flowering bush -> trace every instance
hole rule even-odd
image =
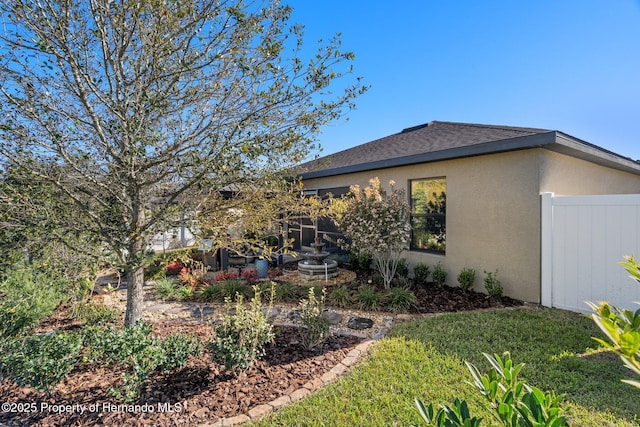
[[[411,229],[409,219],[410,210],[403,191],[394,189],[394,182],[390,181],[391,193],[387,194],[383,189],[378,178],[369,180],[369,185],[364,190],[357,186],[352,186],[350,193],[352,197],[343,199],[344,203],[336,214],[336,222],[344,234],[345,239],[337,242],[342,248],[358,252],[365,252],[372,255],[375,267],[382,277],[385,288],[390,288],[391,282],[395,275],[401,252],[406,249],[409,242]]]
[[[237,272],[233,271],[219,271],[214,277],[214,281],[216,282],[220,282],[228,280],[237,280],[239,277]]]
[[[176,276],[181,273],[181,272],[185,267],[185,265],[179,260],[174,260],[166,266],[166,275],[169,276]]]
[[[241,279],[246,280],[250,283],[248,284],[253,284],[258,281],[258,274],[256,270],[254,269],[244,269],[241,274]]]

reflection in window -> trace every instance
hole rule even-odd
[[[446,246],[446,178],[437,178],[435,179],[423,179],[410,181],[410,192],[412,235],[411,249],[418,249],[444,253]]]

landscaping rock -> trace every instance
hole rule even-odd
[[[347,323],[347,327],[354,330],[361,330],[368,329],[372,328],[374,323],[372,319],[361,317],[351,317]]]

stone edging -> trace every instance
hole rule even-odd
[[[261,418],[293,402],[298,401],[316,391],[333,382],[340,376],[348,372],[362,357],[368,353],[375,341],[376,340],[367,340],[359,344],[346,355],[342,361],[337,363],[332,369],[321,376],[306,383],[301,387],[288,394],[282,396],[270,402],[253,407],[247,413],[227,418],[221,419],[214,423],[199,424],[200,427],[223,427],[236,425]]]

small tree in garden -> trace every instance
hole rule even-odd
[[[366,90],[359,81],[343,82],[351,73],[352,52],[342,50],[339,36],[318,44],[311,52],[303,48],[303,26],[290,22],[292,8],[277,1],[245,2],[240,0],[120,1],[95,0],[91,2],[46,0],[35,2],[8,0],[0,3],[2,22],[0,34],[0,176],[11,169],[33,187],[47,187],[64,197],[51,198],[50,205],[25,203],[25,216],[38,226],[38,218],[46,217],[59,241],[81,252],[85,241],[112,254],[114,265],[123,269],[127,284],[126,327],[133,327],[142,317],[144,273],[149,245],[154,235],[175,226],[189,224],[204,202],[222,192],[260,188],[283,182],[290,168],[298,164],[317,148],[314,142],[323,125],[340,118],[354,106],[353,99]]]
[[[358,186],[352,186],[348,197],[342,199],[343,203],[336,214],[336,222],[344,234],[345,239],[338,242],[342,248],[360,252],[366,252],[372,255],[375,267],[382,277],[385,288],[389,289],[400,259],[400,253],[406,248],[410,238],[409,207],[403,191],[395,190],[393,181],[390,182],[391,190],[389,194],[384,191],[378,178],[374,178],[369,181],[369,186],[363,189]]]
[[[589,304],[595,312],[591,317],[594,321],[606,335],[610,342],[595,338],[594,339],[608,349],[619,355],[627,367],[640,376],[640,309],[633,312],[631,310],[621,309],[611,305],[606,302],[601,302],[599,306],[589,302]],[[634,257],[627,256],[624,261],[620,263],[636,282],[640,283],[640,267]],[[640,381],[628,380],[623,381],[640,389]]]

